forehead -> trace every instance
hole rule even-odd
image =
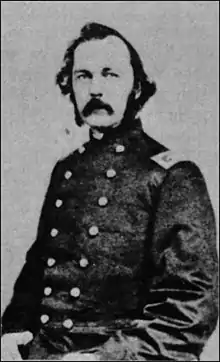
[[[74,68],[81,68],[85,69],[92,67],[100,67],[104,66],[122,68],[120,69],[131,67],[130,60],[130,54],[128,49],[124,42],[120,39],[114,36],[109,36],[104,39],[97,39],[91,40],[81,44],[76,48],[74,56]]]

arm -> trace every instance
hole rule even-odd
[[[217,320],[217,260],[215,223],[213,211],[203,176],[197,166],[190,162],[182,162],[171,168],[158,191],[151,229],[147,238],[151,241],[151,265],[147,265],[146,269],[154,271],[148,278],[149,282],[146,288],[147,294],[149,289],[149,298],[143,310],[143,318],[139,320],[132,320],[128,329],[120,329],[105,343],[99,348],[91,350],[97,358],[109,360],[174,360],[178,361],[195,360],[199,357],[206,342],[216,326]]]
[[[43,276],[44,262],[42,258],[43,240],[45,229],[45,216],[54,186],[54,180],[57,164],[52,173],[50,184],[47,191],[43,205],[39,222],[36,240],[29,250],[26,255],[26,261],[16,282],[14,288],[13,296],[2,317],[2,334],[29,330],[34,332],[37,327],[37,312],[42,294],[42,289],[41,285]]]

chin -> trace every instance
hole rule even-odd
[[[118,125],[119,125],[120,122],[118,122],[114,119],[113,119],[109,116],[99,116],[95,115],[97,116],[91,116],[86,119],[85,122],[88,126],[95,128],[101,128],[114,127]]]

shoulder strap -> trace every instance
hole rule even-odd
[[[164,152],[163,152],[153,156],[150,158],[158,164],[165,169],[168,169],[178,162],[187,160],[187,158],[183,153],[179,153],[174,151],[169,150]]]

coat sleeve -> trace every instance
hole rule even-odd
[[[50,182],[44,201],[42,208],[38,227],[37,236],[35,241],[26,254],[25,263],[15,283],[12,297],[10,302],[3,314],[1,324],[2,322],[2,334],[15,332],[19,332],[27,330],[35,332],[37,325],[37,311],[39,306],[39,302],[41,298],[42,290],[41,286],[42,282],[44,266],[43,253],[43,238],[45,226],[45,219],[46,211],[49,205],[55,182],[57,165],[56,165],[53,170]]]
[[[151,241],[151,265],[146,265],[146,269],[153,270],[146,287],[149,298],[143,310],[142,318],[131,322],[129,328],[124,328],[116,331],[114,335],[102,346],[96,350],[97,358],[112,360],[162,360],[189,361],[198,359],[207,340],[216,327],[218,311],[217,304],[217,259],[215,221],[212,207],[204,179],[198,167],[193,162],[181,162],[172,167],[168,172],[157,193],[155,201],[156,205],[148,237]]]

